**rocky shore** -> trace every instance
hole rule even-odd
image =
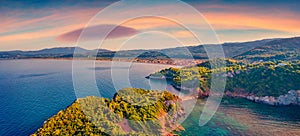
[[[300,90],[289,90],[287,94],[281,95],[277,97],[271,96],[257,96],[253,94],[243,93],[239,93],[227,91],[225,92],[225,96],[229,97],[233,97],[244,98],[251,101],[258,103],[260,103],[275,106],[282,106],[295,105],[300,106]],[[177,85],[173,83],[170,84],[176,89],[179,90],[186,90],[192,92],[196,92],[198,93],[197,97],[200,98],[205,98],[209,97],[209,95],[210,91],[202,91],[202,90],[198,88],[196,89],[188,88]],[[170,80],[164,76],[156,76],[150,75],[145,78],[157,80]],[[209,90],[209,88],[205,89],[208,90]]]
[[[289,90],[287,94],[278,96],[279,97],[269,96],[265,96],[259,97],[252,94],[237,93],[233,93],[228,91],[225,93],[226,96],[233,97],[245,98],[246,99],[254,102],[261,103],[274,106],[282,106],[295,105],[300,106],[300,90]]]

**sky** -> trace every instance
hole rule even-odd
[[[36,0],[18,1],[4,0],[0,0],[0,51],[19,50],[36,50],[45,48],[60,47],[69,47],[81,44],[88,49],[103,48],[111,50],[146,49],[154,49],[174,47],[190,45],[211,44],[229,42],[239,42],[256,40],[268,38],[280,38],[300,36],[300,1],[294,0],[261,0],[253,1],[231,0],[212,0],[208,1],[196,0],[188,0],[182,1],[193,7],[184,6],[176,0],[167,0],[162,2],[157,0],[149,1],[142,1],[126,0],[122,1],[102,0],[89,0],[85,1],[77,0],[70,0],[60,1],[46,0],[42,1]],[[107,36],[103,44],[98,41],[106,36],[103,32],[108,31],[114,29]],[[145,16],[151,13],[158,13],[164,15],[160,17]],[[193,30],[193,33],[182,27],[182,24]],[[200,41],[195,38],[195,33],[202,38]],[[142,17],[131,18],[139,13]],[[198,15],[194,14],[193,8],[197,10]],[[212,38],[212,30],[217,39]],[[83,33],[86,35],[80,37]]]

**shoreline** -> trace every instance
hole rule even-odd
[[[287,94],[281,95],[277,97],[271,96],[256,96],[251,94],[239,93],[232,93],[228,91],[224,93],[224,96],[236,98],[241,98],[257,103],[273,106],[292,106],[290,105],[296,106],[300,106],[300,90],[289,90]]]
[[[277,96],[279,97],[264,95],[266,96],[255,96],[254,94],[244,93],[239,93],[227,91],[224,92],[224,96],[226,97],[241,98],[257,103],[273,106],[288,106],[292,105],[296,106],[300,106],[300,90],[289,90],[288,93]],[[172,82],[168,84],[172,86],[178,91],[182,91],[183,90],[191,92],[197,92],[197,99],[201,99],[209,97],[210,93],[209,91],[207,92],[205,92],[200,89],[186,88],[175,84],[171,81]],[[145,78],[149,79],[158,80],[168,80],[168,78],[164,77],[158,77],[152,76],[151,74],[145,77]]]
[[[229,91],[224,92],[224,96],[231,97],[243,98],[250,101],[257,103],[259,103],[274,106],[286,106],[293,105],[300,106],[300,90],[296,91],[292,90],[287,93],[288,94],[280,95],[279,97],[269,96],[265,96],[261,97],[250,94],[234,93],[229,92]],[[166,63],[162,61],[158,62],[150,62],[149,59],[141,59],[137,60],[131,59],[122,58],[118,59],[101,58],[95,59],[79,58],[75,58],[77,60],[90,60],[101,61],[110,62],[114,61],[121,62],[128,62],[144,64],[158,64],[162,65],[179,66],[185,66],[183,65],[179,65]],[[17,58],[18,59],[12,58],[8,58],[6,59],[0,59],[0,61],[3,60],[74,60],[74,58]],[[170,85],[174,87],[177,91],[184,90],[193,90],[190,88],[183,88],[179,86],[172,83]],[[204,92],[202,90],[197,97],[198,97],[198,99],[204,98],[206,98],[210,95]],[[144,77],[148,79],[161,80],[167,80],[169,79],[158,77],[154,77],[150,75],[148,76]],[[187,59],[177,59],[175,60],[183,61],[187,61]],[[202,62],[206,60],[194,60],[196,61],[200,61]]]
[[[0,58],[0,62],[2,60],[89,60],[102,61],[113,62],[111,61],[124,62],[140,63],[142,64],[146,63],[147,64],[159,64],[163,65],[180,66],[189,66],[204,62],[207,60],[197,59],[173,59],[169,60],[165,59],[140,59],[118,58],[113,59],[109,58],[95,58],[97,59],[91,58]]]

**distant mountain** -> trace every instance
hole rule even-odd
[[[58,48],[41,49],[43,50],[34,51],[30,51],[26,53],[37,54],[73,54],[73,53],[75,49],[80,50],[80,52],[82,52],[86,53],[90,51],[79,47],[57,47]]]
[[[58,58],[73,57],[73,52],[74,54],[75,48],[82,56],[86,56],[89,54],[93,52],[95,52],[95,50],[88,50],[78,47],[58,47],[54,48],[51,48],[34,51],[14,51],[0,52],[0,58],[17,58],[15,59],[24,58]],[[109,52],[109,50],[101,49],[99,49],[98,52]]]
[[[286,54],[285,55],[295,56],[295,55],[299,54],[300,46],[300,37],[296,37],[294,38],[289,38],[267,39],[247,42],[231,43],[226,43],[220,44],[223,48],[226,58],[242,59],[252,61],[257,61],[261,59],[261,57],[267,57],[262,60],[273,60],[266,56],[273,56]],[[204,59],[208,59],[206,51],[203,45],[197,46],[191,46],[171,48],[164,49],[150,50],[131,50],[114,52],[98,53],[98,57],[125,57],[130,58],[134,57],[143,58],[166,58],[167,55],[169,59],[170,58],[180,58],[187,59],[185,58]],[[281,59],[294,59],[292,58],[287,58],[285,57]],[[264,51],[256,51],[264,49]],[[206,45],[209,46],[216,46],[214,45]],[[280,58],[275,58],[278,59]]]
[[[226,43],[220,44],[223,48],[226,58],[231,58],[239,60],[246,60],[251,62],[256,61],[268,61],[287,60],[291,60],[300,59],[300,37],[295,37],[293,38],[287,38],[267,39],[254,41],[234,43]],[[193,57],[195,59],[207,59],[207,55],[205,49],[203,45],[196,46],[191,46],[172,48],[163,49],[147,50],[132,50],[112,51],[101,49],[98,52],[97,57],[104,58],[110,58],[114,57],[121,58],[138,58],[147,59],[147,58],[156,59],[157,58],[162,59],[166,58],[189,59]],[[80,52],[79,57],[85,57],[89,56],[97,50],[87,50],[82,48],[76,47],[58,47],[60,48],[54,48],[46,49],[35,51],[18,51],[0,52],[0,58],[45,58],[49,57],[54,58],[68,58],[73,57],[73,53],[76,48]],[[209,46],[217,46],[215,45],[206,45]]]
[[[300,58],[300,37],[293,37],[295,38],[276,39],[269,41],[263,44],[248,51],[241,54],[237,55],[232,58],[236,59],[253,61],[269,61],[288,60],[299,60]]]

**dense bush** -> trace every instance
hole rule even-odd
[[[152,74],[153,76],[160,75],[164,76],[174,84],[178,86],[191,88],[200,86],[200,89],[205,92],[209,88],[210,84],[211,74],[221,72],[224,74],[218,76],[226,76],[227,80],[226,91],[241,93],[254,94],[259,96],[263,96],[267,95],[272,96],[278,96],[286,93],[290,90],[295,90],[300,89],[300,64],[298,61],[288,62],[284,62],[280,61],[276,62],[259,62],[247,64],[230,59],[227,59],[226,58],[224,67],[220,67],[212,69],[211,64],[221,65],[219,64],[223,61],[218,60],[210,63],[206,62],[202,63],[195,66],[180,68],[182,69],[174,68],[170,68],[162,70],[156,73]]]
[[[106,98],[102,98],[91,96],[81,99],[76,100],[73,104],[48,120],[38,131],[33,134],[33,136],[38,135],[108,135],[103,132],[107,132],[112,135],[159,135],[163,130],[171,132],[173,128],[169,128],[173,124],[169,124],[166,120],[163,124],[160,120],[162,116],[171,116],[179,111],[180,107],[178,101],[178,97],[166,91],[152,91],[140,89],[128,88],[119,91],[112,100]],[[121,123],[128,123],[129,131],[122,128]],[[166,104],[170,101],[174,102],[174,104]]]

